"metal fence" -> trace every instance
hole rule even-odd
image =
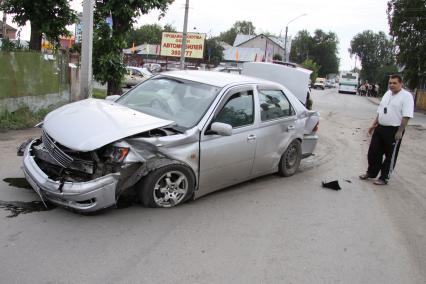
[[[60,53],[48,55],[36,52],[23,51],[21,52],[0,52],[0,112],[6,110],[10,112],[27,105],[33,111],[66,101],[69,101],[69,85],[70,83],[68,67],[69,57],[67,54]]]

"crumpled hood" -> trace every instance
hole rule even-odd
[[[139,112],[114,102],[96,99],[88,99],[78,102],[69,104],[51,112],[46,117],[43,124],[43,129],[57,142],[71,149],[84,152],[91,151],[118,140],[127,137],[156,128],[170,125],[174,121],[165,120]]]

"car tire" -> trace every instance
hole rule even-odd
[[[301,142],[298,140],[293,140],[289,145],[286,150],[281,157],[279,164],[278,173],[282,176],[287,177],[292,175],[295,174],[298,169],[300,165],[302,155],[302,151]]]
[[[151,172],[138,183],[137,189],[140,200],[144,206],[155,208],[164,208],[173,207],[185,202],[185,201],[191,197],[194,191],[195,183],[195,178],[193,173],[187,166],[175,164],[176,165],[168,165],[157,169]]]

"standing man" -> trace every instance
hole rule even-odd
[[[380,177],[373,183],[377,185],[386,185],[395,166],[402,138],[409,119],[413,117],[414,103],[412,95],[407,91],[402,88],[402,79],[400,75],[391,75],[389,81],[389,89],[383,97],[378,108],[376,117],[372,125],[368,130],[369,135],[373,134],[370,144],[368,154],[368,168],[366,173],[359,176],[360,179],[365,180],[376,177],[380,173]],[[383,155],[385,156],[384,162]]]

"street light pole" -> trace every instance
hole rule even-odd
[[[84,0],[83,5],[83,16],[82,23],[83,21],[82,42],[81,53],[80,86],[80,97],[86,98],[91,97],[92,93],[92,57],[93,35],[93,20],[94,0]]]
[[[183,70],[184,68],[185,61],[185,57],[187,38],[187,30],[188,18],[189,4],[189,0],[186,0],[185,9],[184,25],[183,29],[183,33],[181,50],[180,65],[180,69]]]
[[[285,44],[284,57],[284,61],[286,62],[290,61],[287,58],[287,42],[288,30],[288,26],[287,24],[285,31]]]
[[[285,46],[284,55],[285,55],[284,57],[285,61],[289,62],[289,53],[287,51],[287,43],[288,29],[288,25],[292,22],[299,18],[307,15],[307,13],[303,13],[305,14],[302,14],[289,21],[286,26],[285,39]]]
[[[6,22],[7,18],[5,10],[3,10],[3,14],[2,27],[2,31],[3,39],[9,38],[8,37],[7,32],[7,26]],[[0,1],[0,3],[1,5],[3,1]]]

